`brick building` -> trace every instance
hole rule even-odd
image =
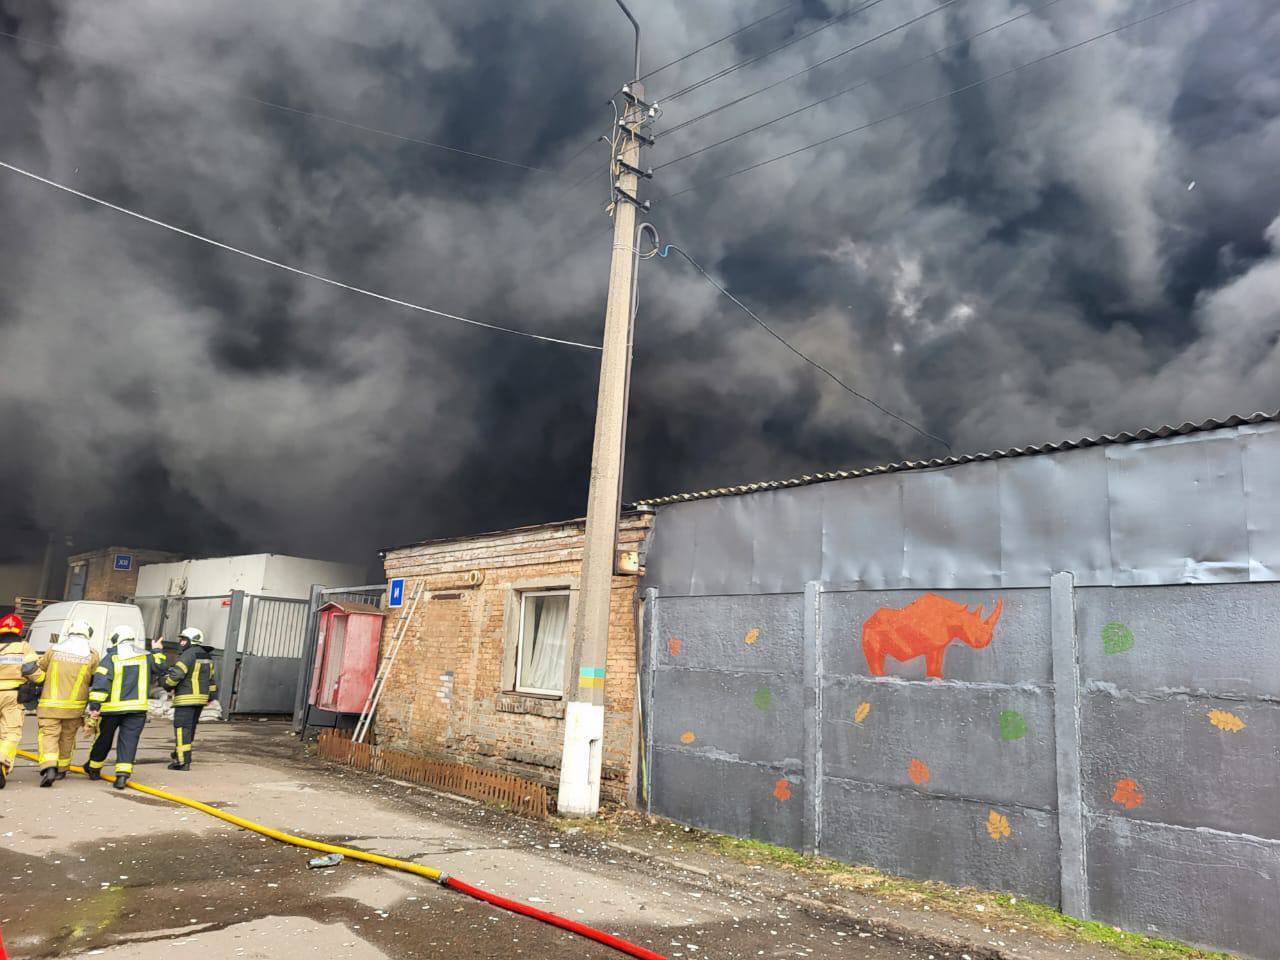
[[[385,563],[387,578],[406,577],[405,610],[420,587],[423,591],[379,705],[375,727],[379,743],[392,748],[516,774],[555,788],[563,743],[563,722],[585,525],[579,520],[415,545],[386,551]],[[602,797],[627,802],[634,793],[637,750],[638,575],[615,575],[606,670]],[[649,511],[623,514],[617,549],[644,554],[653,517]]]
[[[117,602],[134,595],[140,566],[144,564],[163,563],[181,559],[181,555],[165,551],[110,546],[68,557],[66,582],[63,597],[68,600],[91,600]]]

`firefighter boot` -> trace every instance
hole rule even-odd
[[[57,772],[55,768],[48,768],[41,771],[40,787],[45,788],[51,787],[57,777]]]
[[[176,759],[168,765],[166,769],[178,771],[188,771],[190,768],[190,761],[179,762]]]
[[[129,774],[122,774],[116,773],[113,784],[113,788],[117,790],[124,790],[128,784],[129,778]]]

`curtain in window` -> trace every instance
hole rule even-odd
[[[524,624],[520,686],[531,689],[562,691],[564,662],[567,643],[567,623],[569,596],[529,596],[524,599]]]

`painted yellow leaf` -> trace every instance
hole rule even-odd
[[[696,739],[696,735],[691,731],[686,731],[681,735],[680,739],[682,743],[687,745],[693,743]]]
[[[1223,731],[1234,733],[1244,729],[1246,725],[1240,718],[1231,712],[1215,709],[1210,711],[1207,715],[1212,725]]]
[[[745,636],[744,640],[746,644],[750,645],[755,643],[759,637],[760,633],[760,628],[751,628]]]
[[[991,810],[986,823],[986,829],[992,839],[998,841],[1009,837],[1011,833],[1011,829],[1008,818],[994,810]]]
[[[862,702],[855,711],[854,718],[854,723],[861,725],[869,713],[871,706],[869,702]]]

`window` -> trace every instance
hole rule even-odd
[[[520,596],[520,622],[516,661],[515,691],[519,692],[559,696],[563,691],[563,677],[569,630],[568,621],[570,596],[567,590],[523,592]]]

